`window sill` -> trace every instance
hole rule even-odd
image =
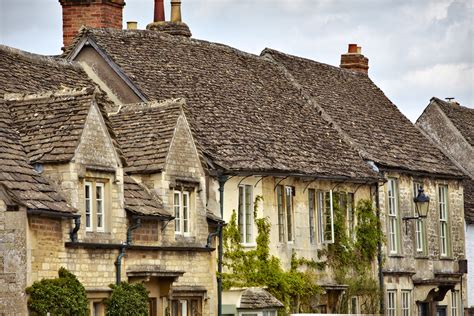
[[[244,248],[254,248],[258,245],[255,243],[241,243],[241,246]]]
[[[448,261],[454,261],[456,260],[452,257],[448,256],[440,256],[439,260]]]
[[[404,258],[404,255],[400,254],[388,254],[388,257],[393,258]]]
[[[427,260],[429,259],[429,256],[425,254],[415,254],[414,258],[416,259]]]

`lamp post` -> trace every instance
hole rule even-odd
[[[408,229],[407,225],[409,220],[417,220],[422,219],[427,217],[429,209],[429,204],[430,200],[429,196],[425,195],[424,191],[422,186],[420,186],[418,190],[418,194],[417,195],[414,199],[415,206],[416,216],[413,216],[403,217],[402,220],[405,221],[406,227],[406,235]]]

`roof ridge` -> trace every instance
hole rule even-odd
[[[260,58],[261,57],[265,58],[264,54],[270,54],[268,55],[277,54],[282,55],[288,58],[294,58],[306,61],[315,63],[326,67],[331,68],[334,70],[339,71],[344,73],[355,74],[355,75],[367,77],[367,75],[348,69],[342,68],[341,67],[322,62],[312,59],[300,56],[290,54],[274,49],[266,47],[267,48],[264,48],[260,54]]]
[[[37,54],[22,50],[12,47],[0,44],[0,50],[10,54],[15,54],[21,57],[34,61],[38,61],[43,62],[50,63],[63,66],[70,66],[78,68],[80,67],[78,63],[73,61],[69,61],[60,57],[62,55],[54,55],[50,56]]]
[[[173,106],[177,104],[180,108],[186,104],[185,98],[173,98],[175,99],[155,100],[146,102],[142,102],[123,105],[118,111],[114,113],[110,113],[109,116],[118,115],[127,112],[132,112],[142,110],[146,110],[156,108],[164,108]]]
[[[4,99],[8,101],[25,101],[39,99],[55,98],[68,97],[73,97],[87,95],[95,96],[96,88],[92,87],[76,88],[72,88],[64,86],[62,89],[54,90],[50,90],[34,93],[4,93]]]

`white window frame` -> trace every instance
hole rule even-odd
[[[334,217],[333,198],[333,194],[332,190],[328,191],[330,192],[317,191],[317,199],[318,221],[319,239],[321,244],[327,244],[334,243]],[[329,222],[330,232],[329,237],[326,230],[328,224],[327,222],[329,216]],[[329,194],[329,209],[326,201],[326,194],[330,193]]]
[[[316,195],[316,191],[313,189],[308,189],[308,202],[309,224],[309,230],[310,244],[315,244],[316,240],[316,221],[315,221],[317,217],[316,214],[316,208],[317,210],[316,203],[317,205],[316,200],[317,200]]]
[[[350,299],[350,305],[349,307],[350,313],[355,315],[360,313],[359,310],[359,300],[357,296],[352,296]]]
[[[191,228],[190,217],[190,207],[191,203],[190,198],[191,195],[189,191],[181,191],[175,190],[173,194],[173,206],[175,218],[175,235],[179,235],[188,236],[190,235]],[[183,201],[187,201],[187,205],[185,202]],[[176,196],[178,198],[176,201]]]
[[[107,223],[106,224],[107,200],[106,183],[93,180],[88,180],[84,182],[84,204],[85,224],[85,228],[86,232],[105,232]],[[100,188],[102,195],[100,199],[97,198],[97,188]],[[101,220],[102,225],[98,226],[99,221],[98,219],[101,215]],[[89,225],[87,225],[87,217],[89,217]],[[98,201],[100,201],[100,211],[99,208]],[[86,197],[88,192],[89,198]],[[89,209],[89,212],[86,210]]]
[[[95,206],[96,204],[95,214],[96,212],[97,225],[96,229],[100,232],[104,232],[105,230],[105,187],[104,183],[96,183],[95,188],[96,193],[95,195],[96,201]],[[98,191],[99,190],[97,190],[99,187],[102,195],[100,199],[97,195]],[[99,222],[101,222],[102,226],[99,226]],[[99,221],[99,217],[101,217],[101,221]],[[99,208],[99,201],[101,202]]]
[[[397,291],[395,290],[387,290],[387,309],[386,307],[387,312],[387,316],[397,316]]]
[[[460,307],[459,298],[459,291],[457,290],[451,292],[451,316],[459,316],[461,315],[459,307]]]
[[[411,316],[411,290],[402,290],[401,293],[401,316]]]
[[[253,185],[239,185],[238,218],[238,223],[240,234],[241,239],[241,243],[247,245],[255,243],[254,236],[254,229],[253,225],[254,221],[253,208]]]
[[[295,239],[294,219],[293,200],[293,188],[290,186],[285,186],[285,190],[284,207],[286,215],[285,217],[286,219],[286,224],[287,242],[293,242]]]
[[[439,240],[440,240],[439,244],[440,256],[445,257],[449,256],[449,220],[448,215],[449,217],[448,208],[448,185],[438,185],[438,199],[439,221]]]
[[[276,202],[277,204],[277,220],[278,230],[279,242],[281,243],[285,242],[285,209],[284,190],[284,186],[280,185],[278,185],[276,190],[277,196]]]
[[[85,211],[84,209],[85,215],[85,224],[86,232],[90,232],[93,231],[93,204],[93,183],[91,182],[85,182],[84,189],[84,199],[85,205],[84,203]],[[89,222],[88,224],[87,218],[89,218]],[[87,195],[89,195],[89,198],[87,198]]]
[[[388,228],[389,254],[398,254],[400,251],[399,231],[400,233],[399,224],[399,204],[398,183],[397,179],[389,178],[388,181],[388,201],[387,199],[388,207],[388,215],[387,213],[388,220]]]

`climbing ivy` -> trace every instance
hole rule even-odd
[[[308,302],[313,297],[321,292],[321,288],[316,284],[316,274],[313,268],[317,264],[312,261],[300,259],[293,253],[290,270],[286,271],[282,268],[280,260],[276,257],[270,254],[270,231],[271,225],[267,218],[257,218],[258,204],[262,200],[262,196],[257,196],[254,205],[254,221],[257,228],[256,248],[249,250],[244,250],[241,244],[241,238],[237,222],[237,216],[234,209],[230,221],[223,232],[223,264],[227,272],[222,274],[223,288],[259,286],[266,287],[268,291],[283,303],[287,312],[303,312],[308,311]],[[302,265],[306,265],[308,269],[298,270]]]
[[[319,253],[320,258],[324,258],[326,265],[331,268],[335,276],[336,281],[340,284],[346,284],[348,286],[338,305],[338,312],[343,313],[348,313],[349,299],[354,296],[358,296],[363,313],[374,313],[378,312],[378,304],[381,293],[377,284],[373,276],[372,264],[377,254],[378,246],[383,240],[383,234],[379,228],[377,216],[370,200],[360,200],[357,205],[356,210],[357,223],[354,240],[348,235],[346,225],[345,212],[341,210],[337,201],[334,204],[334,243],[330,244]]]
[[[354,296],[358,297],[362,313],[377,313],[379,299],[381,294],[377,283],[373,276],[372,265],[377,253],[378,245],[383,239],[383,235],[379,228],[378,221],[370,200],[360,200],[357,205],[355,214],[357,218],[357,224],[354,239],[349,236],[346,224],[345,210],[340,209],[337,195],[334,202],[334,243],[329,244],[322,250],[318,252],[319,262],[297,257],[293,251],[291,261],[291,266],[289,270],[284,270],[279,259],[270,254],[270,230],[271,226],[267,218],[258,218],[258,205],[262,200],[262,196],[257,196],[254,205],[254,220],[258,233],[256,240],[256,248],[249,250],[242,248],[236,213],[234,209],[230,221],[223,231],[223,264],[226,272],[222,274],[223,288],[238,287],[263,286],[278,299],[285,304],[286,312],[316,312],[315,307],[319,304],[314,304],[322,290],[317,284],[317,275],[327,267],[333,272],[337,282],[348,286],[338,303],[337,312],[348,313],[349,300]]]

